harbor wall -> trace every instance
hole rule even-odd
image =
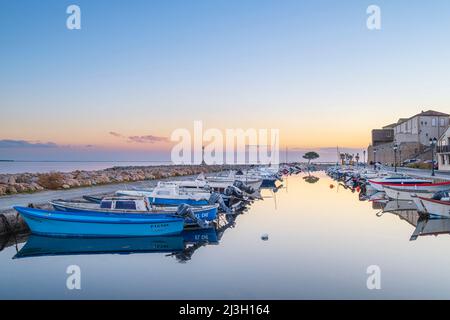
[[[400,165],[404,160],[408,159],[417,158],[417,156],[421,160],[431,160],[431,152],[425,152],[423,145],[417,142],[406,142],[398,145],[397,156],[397,165]],[[394,150],[394,144],[392,141],[391,143],[379,144],[374,146],[370,145],[367,150],[368,154],[368,163],[374,162],[374,148],[376,149],[375,160],[376,161],[389,166],[393,166],[395,161]]]
[[[102,170],[84,171],[79,170],[67,173],[61,172],[37,173],[0,174],[0,196],[22,193],[32,193],[45,190],[58,190],[109,184],[149,180],[161,179],[180,176],[194,175],[202,173],[218,172],[226,169],[229,166],[221,165],[214,165],[210,166],[202,165],[180,166],[170,166],[116,167]]]

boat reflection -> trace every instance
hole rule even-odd
[[[238,216],[246,211],[245,208],[233,215],[222,215],[214,228],[184,230],[180,235],[172,236],[141,237],[123,238],[68,238],[39,236],[33,234],[29,236],[26,243],[16,254],[13,259],[44,256],[77,255],[102,254],[123,254],[146,253],[167,253],[167,256],[174,257],[179,263],[185,263],[192,259],[193,254],[202,247],[209,245],[218,245],[226,229],[234,227]]]
[[[403,211],[416,211],[417,208],[414,202],[409,200],[392,200],[384,202],[383,210],[384,212]]]
[[[410,242],[416,240],[421,236],[436,236],[444,234],[450,234],[450,219],[448,218],[431,217],[424,215],[419,214],[415,209],[407,209],[408,204],[404,203],[409,201],[402,201],[401,204],[396,205],[401,207],[401,209],[387,211],[384,208],[383,212],[386,212],[397,215],[401,220],[406,222],[415,228],[410,238]],[[388,209],[393,208],[394,204],[389,203],[394,202],[401,202],[399,201],[390,201],[386,204],[389,204]]]
[[[234,227],[236,216],[226,216],[218,223],[217,228],[185,230],[179,235],[173,236],[140,237],[124,238],[68,238],[39,236],[33,234],[29,236],[25,245],[16,254],[12,259],[46,256],[75,255],[104,254],[123,254],[146,253],[168,253],[167,256],[175,257],[178,262],[184,263],[190,260],[195,251],[202,247],[209,245],[217,245],[226,229]]]

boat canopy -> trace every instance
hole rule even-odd
[[[150,211],[150,205],[145,197],[108,197],[101,200],[100,208],[105,209],[130,210],[137,211]]]

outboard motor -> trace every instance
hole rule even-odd
[[[208,223],[203,220],[196,217],[192,209],[192,207],[186,204],[180,204],[177,209],[176,215],[181,217],[185,219],[189,219],[194,222],[200,227],[202,228],[206,228],[208,227]]]
[[[433,196],[432,199],[435,200],[442,200],[440,199],[445,198],[449,197],[449,192],[447,191],[438,191],[440,192],[436,192]]]
[[[219,204],[219,208],[223,211],[228,214],[231,214],[232,212],[232,211],[225,203],[222,196],[218,193],[212,193],[209,199],[209,204],[212,205],[216,204],[217,203]]]
[[[242,181],[238,180],[236,180],[232,185],[243,191],[249,194],[253,194],[256,190],[250,186],[245,185]]]
[[[234,186],[228,186],[225,190],[224,194],[227,196],[234,196],[238,198],[243,198],[243,192],[238,188]]]

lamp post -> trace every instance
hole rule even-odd
[[[437,143],[437,139],[435,138],[431,139],[431,137],[429,141],[430,143],[431,150],[432,156],[432,174],[430,175],[435,176],[434,159],[434,150]]]
[[[394,171],[397,172],[397,158],[396,154],[397,156],[398,145],[395,143],[393,147],[394,153],[394,169],[395,167]]]
[[[374,169],[376,169],[376,154],[377,150],[375,149],[373,149],[373,157],[374,165]]]

